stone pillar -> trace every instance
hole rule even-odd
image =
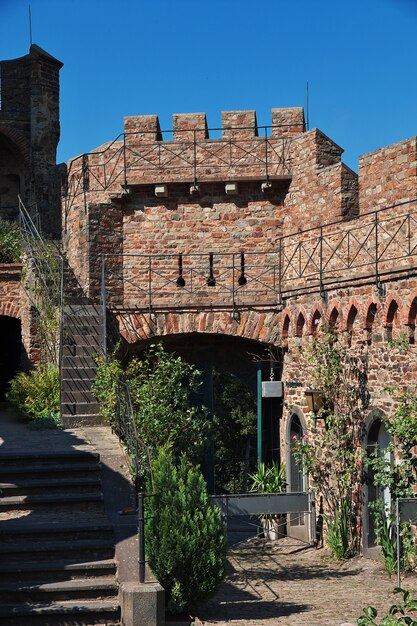
[[[157,583],[149,583],[125,582],[120,584],[119,597],[121,609],[121,622],[122,626],[164,626],[165,622],[165,592],[161,585]]]

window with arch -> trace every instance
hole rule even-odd
[[[398,339],[401,332],[401,327],[399,306],[396,300],[392,299],[389,306],[387,311],[385,323],[386,329],[386,336],[387,340],[391,340]]]
[[[296,333],[297,341],[298,345],[301,345],[302,339],[303,333],[304,335],[305,325],[305,318],[302,312],[299,312],[296,322]]]
[[[312,318],[311,327],[311,332],[314,336],[317,333],[321,325],[322,319],[322,317],[320,312],[317,308],[314,313]]]
[[[340,319],[339,311],[337,307],[333,307],[329,317],[329,327],[334,330],[337,330]]]
[[[410,307],[407,320],[408,328],[409,343],[413,345],[416,343],[416,330],[417,308],[417,295],[412,301]]]
[[[282,342],[283,347],[288,347],[288,340],[290,324],[290,318],[288,314],[289,313],[287,313],[284,318],[281,334]]]
[[[371,303],[368,308],[365,325],[367,334],[367,342],[370,346],[373,342],[373,335],[375,323],[377,312],[377,303]]]
[[[346,322],[346,328],[348,335],[348,344],[351,345],[352,341],[353,331],[355,323],[358,318],[358,311],[357,307],[353,304],[352,304],[349,310]]]

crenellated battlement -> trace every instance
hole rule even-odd
[[[259,136],[269,135],[276,138],[293,136],[305,132],[304,107],[272,108],[271,125],[258,127],[256,110],[223,111],[221,129],[213,128],[212,132],[221,130],[221,139],[228,140],[243,140],[252,139]],[[165,140],[167,134],[172,132],[174,141],[210,140],[210,132],[205,113],[182,113],[172,115],[173,122],[172,130],[161,132],[158,115],[128,116],[124,118],[124,131],[126,135],[134,134],[139,136],[147,142]]]

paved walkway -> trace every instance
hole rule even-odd
[[[342,564],[333,563],[324,550],[288,547],[284,541],[271,542],[261,539],[253,539],[229,549],[227,577],[216,596],[197,612],[196,624],[212,626],[338,626],[346,621],[355,624],[364,606],[371,604],[384,614],[396,598],[392,593],[395,581],[390,581],[377,561],[357,558]],[[137,544],[135,519],[118,515],[118,511],[130,502],[131,490],[125,457],[116,438],[107,427],[83,427],[67,431],[55,430],[32,430],[9,411],[4,405],[0,405],[0,455],[3,451],[80,449],[99,451],[103,465],[105,506],[107,514],[116,526],[117,542],[117,557],[122,580],[134,580],[137,575]],[[402,586],[417,593],[417,577],[407,577]]]
[[[338,626],[346,621],[355,624],[364,606],[374,605],[382,615],[398,598],[391,593],[397,583],[389,579],[378,562],[358,557],[342,564],[332,561],[326,551],[309,548],[284,547],[287,540],[272,542],[256,538],[234,547],[229,552],[227,577],[216,596],[197,612],[197,623],[206,626],[306,626]],[[408,589],[417,591],[417,578],[413,576],[406,579],[402,585]]]

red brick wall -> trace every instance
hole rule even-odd
[[[393,204],[417,198],[417,136],[406,140],[363,155],[359,158],[359,175],[360,205],[362,213],[375,210]]]
[[[0,264],[0,315],[11,316],[9,317],[20,318],[21,316],[20,281],[21,265]]]

